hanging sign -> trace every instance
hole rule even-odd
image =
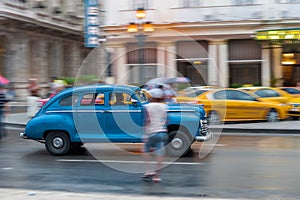
[[[98,46],[99,44],[99,11],[98,0],[86,0],[84,1],[85,13],[84,35],[85,43],[85,47],[93,48]]]

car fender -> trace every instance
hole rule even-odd
[[[200,120],[199,113],[193,112],[179,112],[169,111],[168,114],[168,127],[174,126],[174,125],[182,128],[183,127],[187,130],[191,137],[195,137],[199,132],[200,124]]]
[[[53,114],[49,115],[42,115],[35,117],[28,122],[25,129],[25,133],[28,139],[40,140],[45,139],[46,134],[52,131],[63,131],[67,133],[71,141],[80,141],[72,118],[66,114],[61,114],[59,115]]]

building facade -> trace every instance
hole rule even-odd
[[[300,69],[298,61],[290,64],[282,64],[282,54],[293,52],[296,56],[300,49],[298,39],[293,38],[257,40],[256,36],[260,30],[297,30],[300,26],[300,0],[224,0],[220,1],[212,0],[166,0],[162,1],[146,0],[112,1],[105,0],[103,5],[106,12],[104,24],[102,27],[106,34],[106,47],[111,53],[111,67],[113,82],[125,84],[142,84],[151,78],[159,77],[185,76],[191,79],[194,85],[215,85],[229,87],[235,87],[245,84],[262,85],[266,86],[273,85],[294,85],[300,81]],[[154,26],[155,30],[150,33],[144,33],[140,27],[150,21]],[[136,18],[136,11],[142,7],[146,13],[146,18],[141,20]],[[134,23],[140,26],[135,34],[128,32],[128,25]]]
[[[28,95],[27,85],[30,78],[37,78],[40,85],[43,89],[41,95],[47,94],[48,84],[51,77],[74,77],[83,60],[90,50],[85,48],[83,44],[83,30],[84,10],[83,1],[79,0],[51,0],[47,1],[39,0],[0,0],[0,74],[9,79],[17,91],[17,98],[22,99]]]

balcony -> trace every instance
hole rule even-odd
[[[175,8],[171,9],[172,17],[174,22],[200,22],[223,21],[230,21],[253,20],[263,19],[263,5],[259,4],[253,4],[251,5],[236,5],[214,6],[205,6],[189,8]]]
[[[49,1],[39,0],[5,0],[0,2],[0,11],[2,16],[12,20],[34,23],[38,22],[43,25],[47,27],[47,26],[56,27],[59,29],[64,30],[83,31],[83,9],[83,5],[78,6],[74,6],[74,11],[72,11],[73,15],[70,15],[70,10],[64,10],[58,5],[53,6],[49,6]]]

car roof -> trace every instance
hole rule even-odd
[[[55,101],[62,96],[68,95],[71,93],[91,92],[95,91],[96,90],[104,90],[108,91],[119,90],[130,92],[134,92],[136,90],[140,90],[140,88],[136,86],[129,85],[125,85],[107,84],[93,84],[95,85],[90,85],[76,86],[69,88],[67,88],[62,91],[50,99],[49,101]]]
[[[140,87],[130,85],[126,85],[108,84],[95,84],[93,85],[75,86],[74,87],[63,90],[62,92],[71,92],[69,91],[75,92],[90,91],[98,89],[111,90],[127,90],[134,91],[141,88],[138,88]]]
[[[249,87],[241,87],[237,89],[251,90],[266,89],[274,89],[272,87],[264,86],[253,86]]]

